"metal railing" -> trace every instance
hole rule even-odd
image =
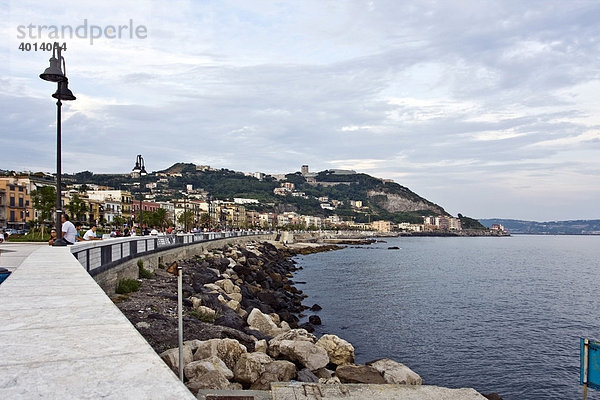
[[[198,243],[228,238],[262,235],[272,233],[265,231],[227,231],[223,232],[206,232],[190,234],[137,236],[105,239],[101,241],[79,242],[69,248],[75,257],[88,272],[92,276],[108,270],[126,261],[156,252]]]

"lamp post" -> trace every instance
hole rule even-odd
[[[184,233],[187,233],[188,231],[188,220],[189,216],[187,210],[187,193],[183,193],[184,197]]]
[[[61,119],[61,110],[62,104],[61,100],[70,101],[77,99],[68,88],[68,79],[66,75],[66,66],[64,57],[61,54],[61,47],[58,42],[54,42],[53,47],[53,56],[49,59],[50,65],[43,73],[39,75],[41,79],[48,81],[57,83],[57,91],[51,96],[57,99],[57,162],[56,185],[56,209],[55,224],[57,231],[61,228],[61,215],[62,211],[61,190]]]
[[[145,168],[143,156],[137,154],[136,163],[132,171],[132,177],[136,178],[140,177],[140,187],[139,191],[140,195],[140,213],[139,224],[141,232],[140,232],[143,236],[142,220],[143,222],[143,210],[142,203],[143,199],[142,192],[142,177],[147,175],[147,172]]]

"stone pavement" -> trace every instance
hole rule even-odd
[[[0,399],[194,399],[192,395],[71,254],[69,248],[43,246],[16,248],[3,242],[1,249],[15,250],[16,254],[2,252],[0,256],[3,265],[9,264],[13,272],[0,286]]]
[[[215,390],[200,390],[197,397],[200,400],[315,400],[485,400],[487,399],[472,388],[452,389],[442,387],[423,385],[361,384],[322,384],[293,382],[271,383],[271,391]]]
[[[46,242],[38,243],[33,243],[11,242],[6,241],[0,244],[0,267],[3,267],[11,271],[13,271],[35,250],[45,245],[45,246],[49,247]]]
[[[486,398],[473,389],[451,389],[442,387],[423,385],[361,384],[342,384],[336,385],[292,383],[274,383],[271,387],[273,400],[486,400]]]

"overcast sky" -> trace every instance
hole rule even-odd
[[[478,218],[498,217],[544,221],[600,218],[600,7],[599,1],[478,1],[324,1],[256,1],[42,1],[14,0],[0,4],[1,52],[4,61],[0,79],[1,135],[0,169],[56,172],[56,104],[51,96],[57,86],[38,77],[48,65],[49,52],[18,50],[22,42],[39,45],[52,40],[52,25],[64,32],[66,70],[76,101],[63,103],[63,172],[125,173],[133,168],[137,154],[143,154],[147,170],[158,171],[180,161],[250,172],[280,173],[299,171],[302,164],[308,164],[311,171],[344,168],[392,179],[450,211]],[[91,39],[93,25],[102,31],[102,37]],[[69,26],[77,33],[68,38]]]

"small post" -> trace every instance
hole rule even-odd
[[[183,334],[182,305],[182,267],[175,261],[169,265],[169,266],[166,270],[166,272],[177,276],[178,284],[178,334],[179,356],[179,377],[182,382],[184,381],[183,368],[184,370],[183,361]]]
[[[582,379],[583,383],[583,400],[587,400],[588,386],[588,375],[589,353],[589,339],[585,338],[584,340],[584,344],[583,375]]]
[[[184,382],[184,376],[183,372],[184,368],[183,363],[183,332],[182,309],[182,267],[177,264],[178,284],[178,333],[179,355],[179,376],[181,381]]]

